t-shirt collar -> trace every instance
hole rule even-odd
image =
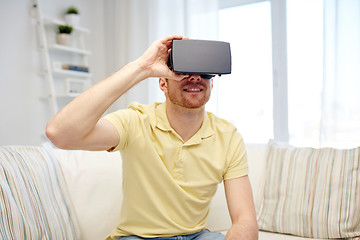
[[[196,144],[200,143],[202,139],[205,139],[211,137],[215,132],[210,123],[210,120],[208,115],[205,111],[203,123],[201,127],[197,133],[190,139],[186,143],[186,145]],[[170,131],[177,135],[173,128],[171,126],[168,120],[166,112],[166,104],[165,102],[160,104],[156,107],[156,127],[163,131]]]

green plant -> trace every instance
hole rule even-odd
[[[72,6],[73,7],[69,7],[66,12],[66,14],[79,14],[79,12],[77,8]]]
[[[72,30],[73,32],[73,27],[68,25],[59,25],[58,27],[59,33],[71,34]]]

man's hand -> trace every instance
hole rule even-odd
[[[167,63],[173,39],[183,39],[182,35],[170,35],[154,42],[150,46],[141,57],[136,60],[143,71],[147,73],[147,77],[157,77],[168,78],[176,80],[181,80],[188,76],[174,73],[168,68]]]

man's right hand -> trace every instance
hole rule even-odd
[[[151,45],[140,58],[137,59],[137,61],[140,66],[147,75],[146,77],[155,77],[168,78],[176,80],[181,80],[187,76],[182,74],[177,74],[173,72],[168,68],[167,63],[173,39],[183,39],[182,35],[171,35],[163,38],[152,43]]]

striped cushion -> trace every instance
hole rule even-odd
[[[0,216],[0,239],[14,239],[18,240],[25,239],[78,239],[77,228],[73,219],[71,209],[67,203],[67,197],[64,186],[64,180],[60,168],[51,152],[41,147],[12,146],[8,147],[0,147],[0,205],[1,209]]]
[[[270,141],[268,147],[264,179],[256,205],[257,211],[259,228],[267,231],[291,234],[304,237],[319,238],[344,238],[360,236],[360,148],[341,150],[326,148],[321,149],[305,148],[299,148]]]

